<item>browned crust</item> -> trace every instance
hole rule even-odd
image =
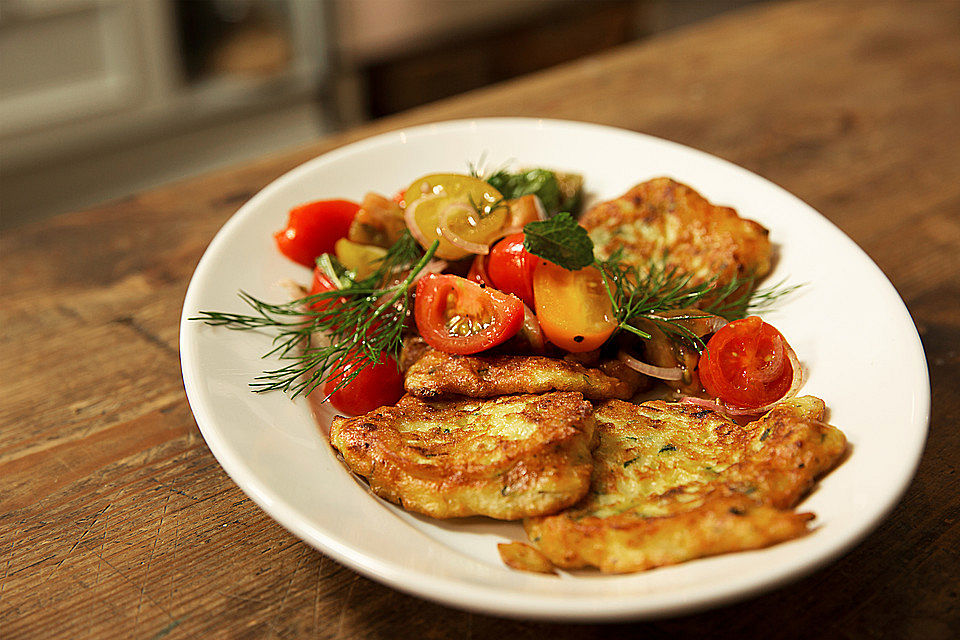
[[[831,469],[842,456],[847,444],[841,431],[821,421],[824,405],[818,398],[804,397],[781,403],[768,414],[744,427],[711,411],[656,400],[639,406],[612,400],[597,409],[600,443],[589,495],[574,507],[556,515],[526,519],[524,526],[530,538],[556,566],[567,568],[595,566],[606,572],[639,571],[715,554],[764,547],[805,534],[812,515],[790,512],[822,475]],[[662,461],[649,450],[636,466],[629,465],[638,451],[623,443],[654,440],[670,427],[670,460]],[[670,487],[656,481],[672,474],[681,481]],[[697,474],[708,461],[720,470]],[[688,468],[677,460],[689,463],[694,472],[679,475],[675,470]],[[640,493],[638,487],[654,490],[649,494]]]
[[[407,392],[422,398],[444,397],[457,395],[478,398],[485,398],[518,393],[544,393],[552,391],[576,391],[593,400],[613,398],[628,399],[634,395],[643,381],[641,376],[612,377],[600,370],[560,359],[534,355],[458,356],[430,350],[408,369],[404,380]]]
[[[756,444],[763,438],[763,446],[755,451],[735,469],[742,482],[751,481],[757,488],[757,497],[765,503],[780,509],[794,508],[812,488],[818,479],[832,469],[843,456],[847,445],[846,438],[840,430],[822,421],[825,406],[819,399],[808,397],[799,400],[810,400],[803,406],[788,401],[780,404],[757,421],[747,426],[752,429],[751,444]]]
[[[331,429],[331,441],[350,469],[367,479],[373,492],[410,510],[439,518],[483,515],[506,520],[555,512],[577,502],[587,491],[593,464],[590,452],[593,443],[595,423],[591,405],[578,393],[553,393],[540,396],[512,396],[493,400],[428,403],[407,395],[395,407],[385,407],[356,418],[336,418]],[[497,433],[502,420],[484,421],[486,415],[508,412],[511,420],[522,420],[529,434],[517,440]]]
[[[527,534],[555,566],[568,569],[596,566],[604,573],[636,572],[679,563],[700,557],[765,547],[804,535],[813,514],[779,510],[759,503],[743,495],[726,493],[719,490],[718,495],[710,496],[694,509],[664,517],[638,518],[630,514],[604,518],[586,517],[573,522],[561,515],[527,520],[523,523]]]
[[[692,188],[669,178],[661,177],[638,184],[619,198],[598,204],[584,214],[580,222],[589,232],[597,246],[598,253],[605,257],[622,248],[625,260],[640,265],[651,259],[665,259],[666,265],[693,275],[692,283],[696,284],[717,276],[718,284],[724,284],[736,277],[763,277],[770,270],[771,248],[767,230],[757,222],[739,217],[734,209],[712,204]]]
[[[510,543],[498,543],[497,548],[502,561],[511,568],[523,571],[546,574],[556,574],[554,566],[546,556],[538,550],[526,543],[520,542],[512,542]]]

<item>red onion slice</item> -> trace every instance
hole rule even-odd
[[[697,406],[715,411],[724,415],[727,411],[726,407],[725,407],[716,401],[693,396],[685,396],[680,399],[680,404],[687,404]]]
[[[534,193],[534,199],[537,216],[540,221],[546,221],[548,218],[548,214],[539,196]]]
[[[672,380],[677,381],[683,379],[683,370],[680,366],[674,367],[660,367],[639,361],[623,351],[618,352],[618,359],[631,368],[639,372],[652,377],[664,380]]]
[[[427,275],[432,273],[437,274],[442,273],[449,266],[447,261],[442,260],[431,260],[412,278],[412,283],[415,283]]]

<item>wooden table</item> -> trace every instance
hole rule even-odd
[[[406,113],[282,155],[2,234],[0,458],[0,638],[157,638],[240,637],[403,638],[538,637],[569,638],[694,636],[957,638],[960,535],[958,490],[960,375],[960,3],[930,1],[913,3],[833,2],[760,6],[564,67]],[[926,350],[934,392],[930,438],[916,479],[894,512],[873,534],[836,563],[792,585],[751,600],[691,617],[636,624],[584,626],[529,623],[462,612],[404,595],[359,576],[295,539],[260,510],[229,480],[203,442],[184,397],[178,361],[178,316],[189,277],[212,235],[240,205],[275,177],[315,155],[377,132],[430,121],[486,115],[528,115],[600,122],[671,139],[729,159],[780,184],[817,208],[864,248],[896,285],[915,319]]]

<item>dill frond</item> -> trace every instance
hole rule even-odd
[[[682,272],[675,267],[667,267],[665,259],[651,261],[642,267],[628,264],[623,260],[621,251],[617,251],[606,260],[597,262],[621,329],[648,340],[652,335],[643,329],[645,322],[651,322],[660,329],[701,351],[705,347],[702,339],[688,329],[685,322],[717,315],[732,320],[743,318],[751,312],[769,308],[802,285],[787,285],[783,282],[763,289],[755,289],[755,278],[751,276],[734,278],[724,284],[718,284],[717,277],[701,282],[694,282],[692,274]],[[686,313],[668,316],[662,314],[682,309],[692,309]]]
[[[398,359],[402,345],[403,335],[410,312],[410,289],[416,276],[432,258],[438,245],[437,240],[424,254],[408,231],[391,247],[370,276],[358,281],[328,258],[323,270],[333,270],[341,288],[308,296],[282,304],[271,304],[240,291],[240,298],[253,310],[251,314],[243,314],[203,311],[190,319],[235,330],[272,329],[276,333],[270,349],[262,358],[275,357],[284,365],[263,372],[250,383],[255,393],[280,390],[294,397],[308,394],[340,371],[334,392],[352,381],[366,365],[379,363],[386,355]],[[329,338],[322,343],[311,338],[322,333]]]

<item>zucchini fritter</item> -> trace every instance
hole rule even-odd
[[[440,518],[480,515],[506,520],[556,512],[580,500],[589,490],[595,427],[592,405],[579,393],[557,393],[536,396],[528,395],[508,396],[490,400],[442,401],[426,402],[407,394],[393,407],[383,407],[363,416],[333,419],[330,438],[350,469],[367,479],[374,493],[409,510]]]
[[[819,399],[808,396],[783,402],[766,415],[744,427],[712,411],[685,405],[655,401],[634,405],[611,399],[596,410],[600,443],[594,454],[596,463],[588,496],[574,507],[555,515],[525,520],[527,535],[555,565],[566,568],[593,566],[610,573],[639,571],[715,554],[763,547],[805,534],[811,515],[790,511],[819,477],[833,466],[846,448],[845,437],[839,430],[820,421],[825,406]]]
[[[474,398],[486,398],[519,393],[543,393],[551,391],[576,391],[593,400],[614,398],[629,399],[636,393],[645,379],[631,370],[617,370],[622,376],[614,377],[598,369],[590,368],[578,363],[544,356],[528,355],[468,356],[453,355],[430,349],[406,371],[405,391],[421,398],[432,398],[456,395]]]
[[[713,205],[690,187],[663,176],[639,184],[619,198],[598,204],[585,213],[579,222],[588,230],[599,258],[607,258],[620,248],[625,262],[639,266],[662,259],[667,267],[676,267],[680,273],[692,275],[691,284],[698,284],[717,278],[717,285],[725,285],[737,276],[761,278],[769,272],[771,248],[767,229],[754,221],[740,218],[733,208]]]
[[[498,543],[498,552],[503,562],[511,568],[523,571],[546,574],[556,574],[554,566],[540,551],[524,542]]]

